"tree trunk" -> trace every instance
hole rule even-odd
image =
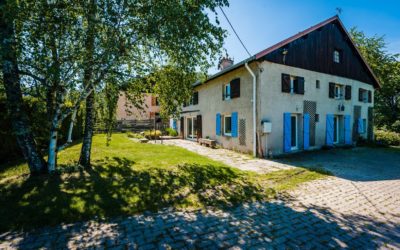
[[[92,74],[93,68],[91,63],[89,63],[93,61],[94,48],[95,30],[95,24],[96,4],[95,0],[91,0],[90,3],[88,14],[86,17],[88,25],[87,36],[85,43],[85,47],[86,53],[85,58],[87,63],[84,69],[84,78],[83,83],[85,87],[90,86],[92,79]],[[94,91],[92,91],[86,100],[86,104],[85,127],[84,134],[79,162],[79,164],[85,167],[90,167],[90,161],[92,141],[94,121],[94,115],[93,111],[94,101]]]
[[[0,17],[0,41],[2,45],[0,51],[2,60],[3,82],[5,89],[7,100],[7,106],[10,114],[13,130],[16,136],[17,141],[25,159],[28,163],[31,173],[38,173],[46,170],[46,164],[41,154],[38,150],[31,130],[29,120],[24,108],[19,74],[18,71],[17,57],[15,49],[16,48],[12,19],[7,20],[3,12]],[[0,1],[0,9],[5,12],[8,10],[6,10],[4,1]]]
[[[82,145],[80,157],[79,162],[79,164],[85,167],[90,167],[90,163],[91,149],[92,143],[94,116],[93,108],[94,104],[94,92],[93,92],[87,97],[86,102],[86,107],[85,126],[84,135]]]
[[[58,133],[60,122],[61,109],[61,105],[63,102],[63,91],[59,91],[57,94],[57,101],[56,106],[54,110],[53,117],[50,126],[50,136],[49,140],[48,157],[48,170],[50,173],[55,171],[57,162],[57,154],[58,148],[57,150]]]

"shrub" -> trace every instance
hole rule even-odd
[[[375,139],[377,143],[385,145],[400,146],[400,134],[395,132],[388,131],[382,130],[377,130],[373,133],[375,133]]]
[[[400,120],[398,120],[392,124],[391,129],[393,131],[397,133],[400,133]]]
[[[144,135],[138,133],[128,132],[127,135],[129,138],[142,139],[146,138],[143,136]]]
[[[145,138],[146,137],[148,139],[159,139],[159,138],[162,134],[160,130],[148,130],[143,132]]]
[[[178,133],[175,129],[171,128],[167,128],[166,131],[167,132],[169,136],[177,136],[178,134]]]

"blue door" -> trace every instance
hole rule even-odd
[[[307,113],[306,112],[303,116],[303,144],[304,150],[305,150],[309,149],[309,145],[310,131],[310,127],[309,123],[310,119],[310,115]]]
[[[344,137],[345,143],[346,145],[350,145],[352,144],[351,137],[351,116],[349,115],[345,115],[344,118]]]
[[[238,137],[238,112],[233,112],[231,115],[231,136],[234,137]]]
[[[331,114],[327,114],[326,119],[326,145],[331,146],[333,145],[334,135],[334,116]]]
[[[219,135],[217,136],[221,135],[221,115],[222,114],[218,113],[216,115],[216,135]]]
[[[290,152],[291,150],[291,114],[289,113],[284,113],[284,125],[283,123],[284,131],[284,142],[283,140],[284,148],[284,152]]]

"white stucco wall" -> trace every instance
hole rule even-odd
[[[361,106],[361,118],[366,119],[368,128],[368,107],[373,107],[373,103],[366,103],[358,101],[358,94],[359,88],[372,91],[372,102],[374,94],[373,86],[359,81],[341,77],[263,61],[259,63],[253,63],[251,66],[257,77],[257,132],[261,137],[261,146],[265,157],[270,149],[275,156],[283,153],[283,116],[285,112],[297,114],[298,120],[298,140],[299,150],[303,150],[303,108],[304,100],[317,102],[317,112],[320,121],[316,123],[315,134],[315,148],[319,148],[326,144],[326,115],[330,114],[344,116],[351,115],[351,128],[353,128],[355,105]],[[252,152],[253,135],[252,112],[252,79],[246,68],[242,67],[214,79],[203,85],[198,86],[195,90],[199,92],[199,104],[184,107],[181,116],[188,117],[202,115],[202,136],[217,140],[218,144],[225,148],[237,150],[248,153]],[[246,146],[239,145],[239,138],[234,138],[222,135],[216,137],[216,113],[230,114],[234,112],[238,112],[239,119],[246,119]],[[303,77],[305,81],[305,95],[283,93],[281,89],[281,77],[282,73]],[[352,95],[351,100],[338,100],[329,98],[329,82],[352,86]],[[237,77],[241,78],[241,94],[239,98],[228,100],[222,100],[222,85]],[[268,134],[262,134],[261,120],[269,120],[272,124],[272,132]],[[344,104],[345,111],[338,111],[338,104]],[[320,89],[316,88],[316,80],[320,80]],[[342,130],[339,136],[342,142],[344,138]],[[363,133],[362,137],[367,137],[367,133]],[[185,127],[185,138],[187,132]],[[178,126],[180,132],[180,123]]]
[[[274,155],[283,153],[283,114],[286,112],[298,114],[298,121],[299,129],[298,138],[300,149],[302,148],[302,132],[303,106],[304,100],[315,101],[317,104],[317,114],[319,114],[319,122],[316,123],[315,142],[315,146],[318,147],[325,145],[326,126],[326,114],[343,115],[351,115],[351,128],[353,125],[354,105],[361,105],[361,118],[367,119],[368,124],[368,107],[372,107],[374,103],[369,103],[359,102],[358,97],[359,88],[361,88],[372,91],[372,99],[373,101],[374,90],[373,86],[351,79],[302,69],[264,61],[260,65],[263,70],[259,78],[260,85],[259,92],[259,120],[265,119],[271,121],[272,125],[272,133],[263,136],[263,140],[262,144],[264,151],[271,149]],[[304,95],[284,93],[281,90],[281,73],[304,77],[305,81],[305,91]],[[333,82],[352,86],[352,96],[351,100],[338,100],[329,98],[329,82]],[[345,107],[345,111],[338,111],[338,104],[343,104]],[[320,80],[320,88],[316,89],[316,80]],[[366,137],[368,133],[365,133],[361,136]]]
[[[222,147],[226,148],[250,153],[252,149],[252,145],[253,141],[252,136],[252,104],[251,100],[252,92],[252,78],[246,69],[242,67],[210,81],[203,85],[198,86],[195,90],[199,92],[199,105],[191,105],[183,108],[182,116],[186,118],[192,116],[202,115],[202,134],[203,138],[210,137],[210,139],[215,139]],[[219,136],[216,135],[216,114],[219,113],[222,115],[229,115],[233,112],[238,112],[238,120],[245,119],[246,127],[246,141],[245,145],[239,145],[239,137],[232,137],[223,135],[223,133]],[[240,97],[229,100],[222,100],[222,89],[224,84],[238,77],[241,79],[240,86]],[[185,137],[186,135],[186,127],[185,129]]]

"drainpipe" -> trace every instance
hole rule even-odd
[[[248,70],[251,75],[253,79],[253,99],[252,97],[253,105],[253,156],[256,157],[256,142],[257,144],[256,135],[256,76],[248,65],[247,61],[245,64],[246,69]]]

